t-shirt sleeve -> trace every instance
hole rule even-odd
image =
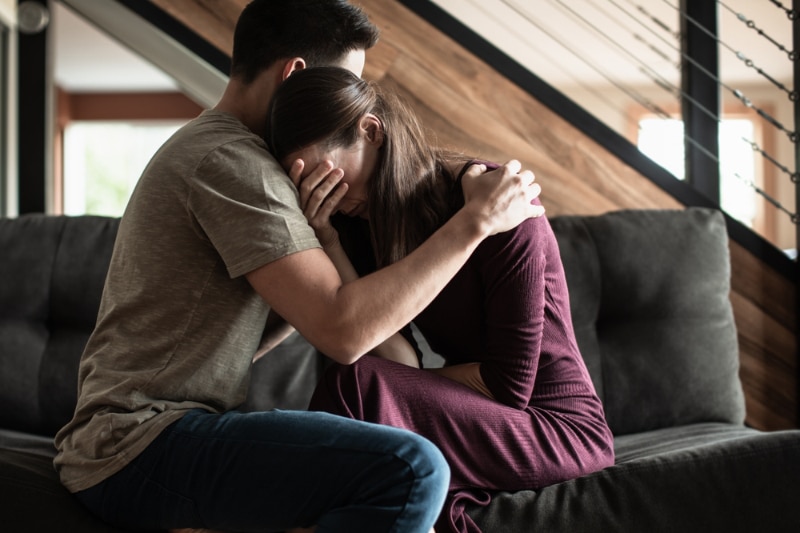
[[[190,182],[189,211],[221,257],[231,278],[238,277],[270,262],[290,254],[320,246],[299,205],[297,190],[284,171],[265,149],[252,140],[247,139],[223,145],[209,154],[197,168]]]
[[[521,410],[527,406],[532,393],[540,358],[545,310],[545,281],[546,257],[544,248],[541,243],[542,234],[549,226],[545,218],[527,220],[514,230],[491,237],[484,242],[477,252],[481,254],[481,274],[484,284],[484,308],[486,315],[486,353],[481,365],[481,375],[487,387],[499,402]]]

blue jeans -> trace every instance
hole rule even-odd
[[[90,510],[113,525],[138,529],[207,528],[238,532],[265,532],[317,525],[317,532],[375,533],[379,532],[428,533],[441,510],[449,482],[449,468],[439,450],[426,439],[404,430],[342,418],[324,413],[293,411],[211,414],[195,409],[166,429],[147,449],[120,472],[76,495]]]

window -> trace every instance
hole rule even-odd
[[[761,187],[760,178],[757,174],[755,156],[749,141],[754,140],[756,133],[753,121],[743,118],[724,118],[719,125],[720,204],[723,210],[747,226],[753,228],[756,222],[758,197],[750,183]],[[641,151],[681,180],[685,180],[684,151],[684,130],[682,121],[675,119],[646,118],[639,122],[639,131],[638,146]]]
[[[142,121],[138,122],[102,121],[72,121],[64,130],[64,213],[68,215],[89,214],[111,216],[121,216],[140,175],[155,152],[186,121]]]

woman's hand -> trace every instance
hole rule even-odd
[[[290,178],[297,186],[300,193],[300,205],[310,225],[313,229],[325,252],[336,268],[343,282],[347,283],[358,279],[358,275],[340,243],[337,232],[331,223],[330,218],[347,192],[348,187],[346,183],[341,182],[344,172],[340,169],[334,169],[332,162],[326,161],[320,164],[310,173],[306,177],[302,177],[305,162],[299,159],[293,163],[289,173]]]
[[[314,230],[317,237],[324,249],[339,245],[338,234],[329,220],[348,191],[348,185],[342,181],[344,173],[341,169],[334,168],[331,161],[326,161],[317,166],[313,171],[304,178],[302,176],[305,165],[304,160],[298,159],[293,163],[288,176],[295,183],[299,183],[300,205],[310,225]]]
[[[493,395],[486,385],[480,373],[480,363],[465,363],[446,367],[428,369],[427,371],[440,375],[467,386],[479,393],[484,395],[491,399],[495,399]]]

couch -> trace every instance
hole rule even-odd
[[[490,506],[468,511],[487,532],[575,532],[800,531],[800,431],[763,432],[745,426],[743,393],[738,376],[738,346],[729,295],[730,268],[724,217],[715,210],[691,208],[684,210],[630,210],[595,216],[562,216],[552,218],[567,273],[576,335],[615,436],[616,464],[600,472],[538,490],[496,494]],[[89,515],[60,484],[52,466],[54,433],[69,419],[75,402],[78,360],[94,322],[118,222],[113,218],[30,215],[0,221],[0,530],[7,532],[118,532]],[[242,409],[303,409],[325,365],[325,359],[296,333],[254,365],[249,397]],[[436,354],[426,353],[427,364],[437,364]]]

